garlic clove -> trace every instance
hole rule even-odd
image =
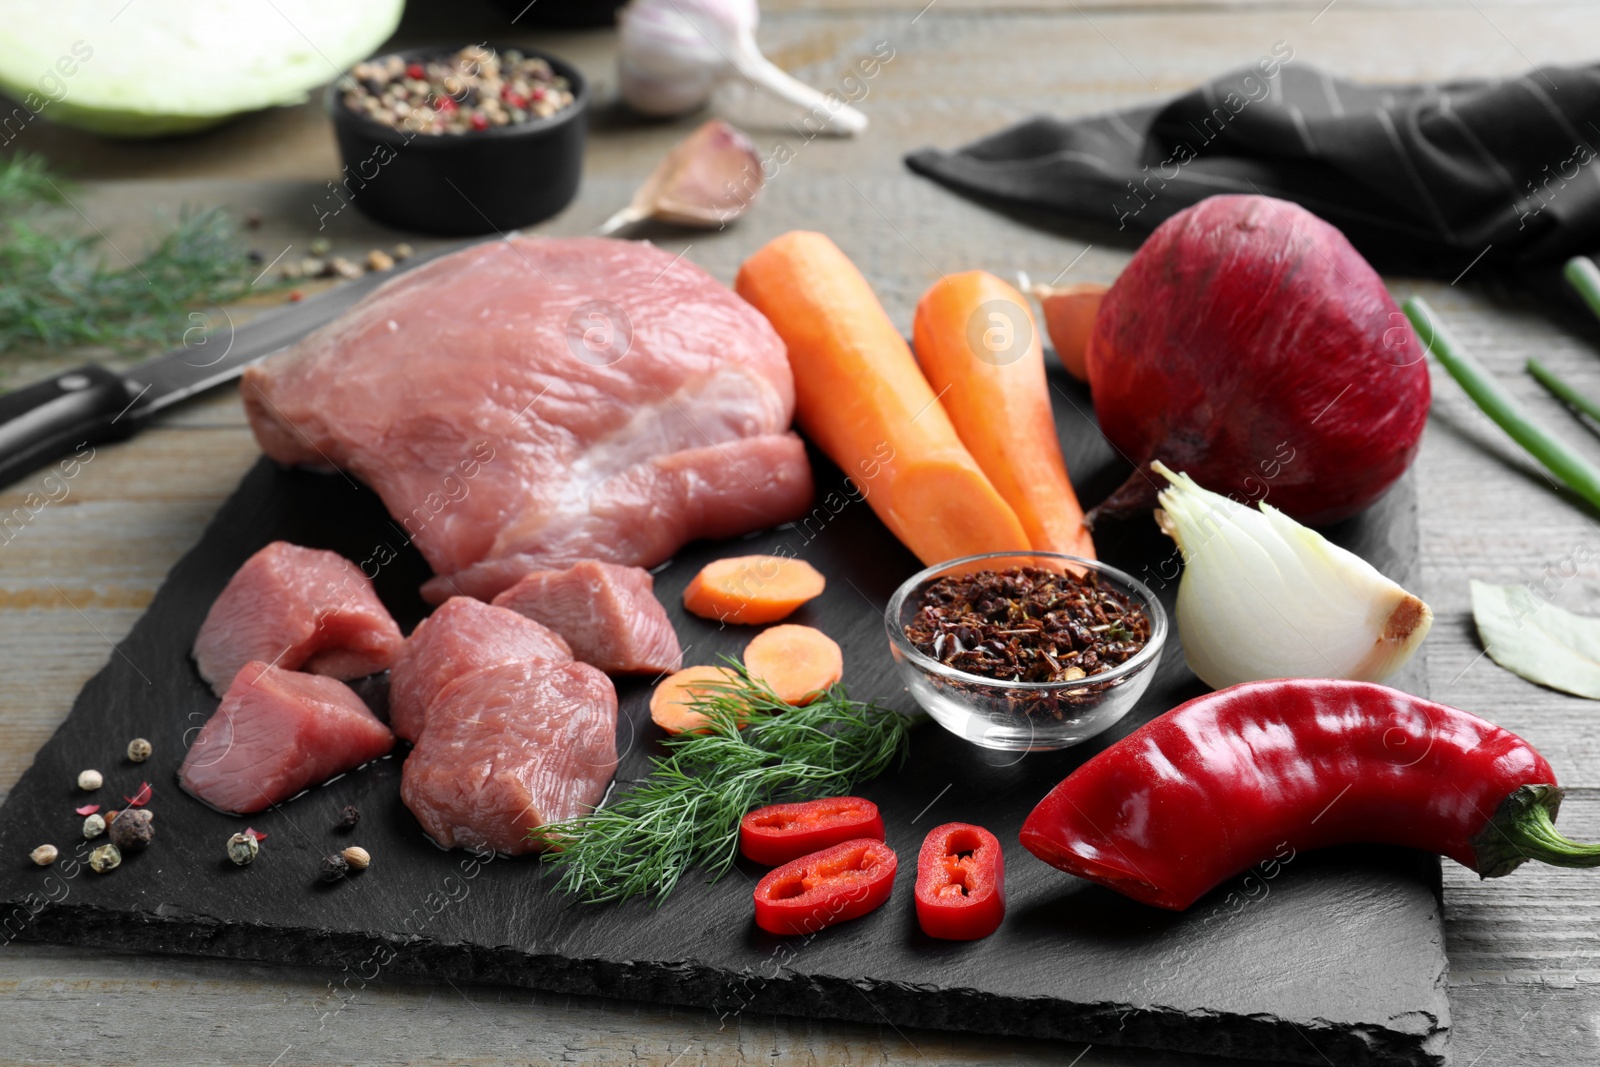
[[[1285,677],[1328,677],[1381,682],[1401,667],[1425,638],[1433,620],[1427,605],[1358,557],[1264,503],[1253,509],[1198,486],[1193,480],[1156,463],[1151,466],[1173,484],[1160,494],[1159,524],[1178,544],[1186,560],[1177,605],[1178,627],[1190,668],[1207,684],[1217,689],[1247,681]]]
[[[742,131],[719,119],[704,123],[665,157],[635,195],[630,205],[609,218],[598,232],[609,235],[646,218],[688,227],[717,228],[740,216],[753,203],[764,184],[761,159],[753,143]]]

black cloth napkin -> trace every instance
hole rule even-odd
[[[905,157],[909,168],[975,198],[1044,212],[1137,235],[1208,195],[1256,192],[1294,201],[1335,225],[1380,269],[1455,278],[1471,266],[1518,273],[1600,249],[1600,67],[1542,67],[1513,79],[1390,86],[1360,85],[1292,60],[1292,54],[1224,75],[1168,103],[1069,120],[1038,116],[954,151],[922,149]]]

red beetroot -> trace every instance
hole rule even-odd
[[[1175,215],[1152,233],[1105,296],[1087,348],[1087,369],[1101,429],[1115,446],[1141,468],[1154,459],[1192,476],[1203,486],[1245,501],[1266,500],[1300,521],[1321,526],[1366,509],[1399,478],[1416,456],[1430,401],[1429,377],[1415,336],[1378,276],[1338,230],[1295,204],[1254,195],[1211,197]],[[1092,514],[1119,516],[1154,507],[1159,480],[1140,469]]]

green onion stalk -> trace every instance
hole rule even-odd
[[[1600,509],[1600,470],[1534,419],[1526,410],[1484,366],[1447,333],[1423,300],[1412,296],[1402,305],[1426,351],[1432,354],[1482,411],[1557,479],[1595,508]]]

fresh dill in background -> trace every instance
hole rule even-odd
[[[124,353],[176,346],[193,323],[188,313],[196,308],[237,299],[249,287],[253,266],[228,214],[220,209],[186,213],[141,249],[123,248],[131,264],[67,202],[72,190],[66,180],[50,172],[40,157],[19,154],[0,158],[0,312],[0,353],[21,347],[100,346]]]
[[[568,822],[541,827],[535,835],[543,840],[559,840],[559,849],[546,852],[543,859],[561,869],[560,888],[586,902],[618,901],[640,896],[666,897],[689,870],[701,866],[713,881],[727,871],[737,856],[740,819],[749,811],[768,804],[843,795],[905,759],[914,718],[876,704],[852,701],[837,684],[809,705],[794,708],[730,659],[733,679],[698,697],[691,706],[709,719],[704,732],[678,734],[663,740],[667,755],[651,759],[650,770],[600,809]]]

